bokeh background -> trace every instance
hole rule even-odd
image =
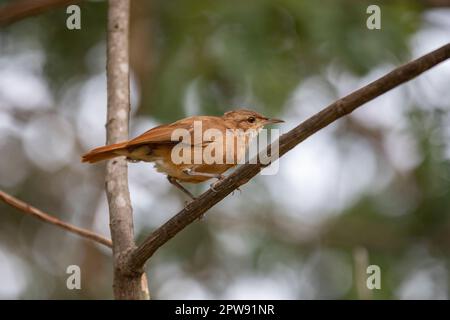
[[[280,160],[277,176],[258,176],[208,212],[204,219],[191,225],[158,251],[147,265],[151,296],[156,299],[203,299],[207,298],[330,299],[445,299],[449,298],[450,218],[450,62],[446,62],[408,83],[371,102],[302,143]],[[132,0],[131,25],[132,106],[131,135],[135,136],[153,126],[196,114],[219,115],[232,108],[244,106],[287,121],[280,129],[285,132],[337,99],[382,75],[389,70],[450,41],[450,2],[441,0],[403,1],[320,1],[280,0],[276,1]],[[93,147],[104,144],[106,111],[105,47],[106,1],[81,1],[81,30],[67,30],[65,7],[0,28],[0,188],[66,221],[109,236],[107,207],[104,189],[104,165],[80,164],[80,155]],[[10,299],[112,299],[112,265],[108,249],[38,221],[0,202],[0,297]],[[129,180],[138,242],[182,208],[186,198],[148,164],[129,165]],[[381,267],[381,290],[364,291],[366,264],[375,264]],[[66,289],[66,266],[78,264],[82,272],[82,290]],[[366,29],[367,6],[375,3],[381,7],[381,30]],[[191,187],[192,192],[201,193],[209,185]]]

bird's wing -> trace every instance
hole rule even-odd
[[[193,132],[194,128],[193,124],[195,119],[187,118],[171,124],[157,126],[149,130],[137,137],[127,142],[127,147],[140,146],[138,145],[158,143],[160,144],[167,143],[177,143],[180,141],[172,141],[172,134],[175,129],[183,129],[188,131],[191,136]]]

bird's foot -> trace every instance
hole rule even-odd
[[[193,197],[189,200],[185,200],[184,205],[185,209],[188,210],[189,210],[188,206],[198,198],[194,197]]]
[[[210,187],[213,192],[217,192],[218,191],[214,188],[216,187],[226,178],[225,175],[221,174],[218,174],[214,177],[218,180],[211,184],[210,183]]]
[[[234,190],[233,189],[232,195],[234,195],[236,191],[239,191],[239,196],[242,192],[242,191],[239,187],[237,188]]]

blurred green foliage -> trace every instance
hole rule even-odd
[[[365,13],[369,1],[326,0],[321,2],[289,0],[227,1],[180,0],[176,1],[151,1],[150,6],[142,1],[132,1],[137,11],[147,9],[151,27],[143,32],[153,51],[141,56],[153,60],[149,82],[151,86],[143,83],[141,112],[168,121],[184,116],[182,103],[188,83],[198,79],[199,97],[205,113],[219,113],[228,109],[230,105],[249,103],[269,112],[280,110],[291,92],[305,76],[322,72],[330,62],[336,62],[359,76],[381,63],[404,61],[408,56],[407,39],[418,27],[420,8],[416,3],[408,1],[369,2],[383,6],[383,32],[374,32],[364,27],[367,17]],[[100,41],[105,41],[106,19],[106,1],[85,1],[80,4],[82,15],[82,32],[75,32],[62,27],[67,17],[63,9],[27,19],[7,29],[12,34],[12,38],[39,43],[47,50],[46,69],[49,80],[56,91],[70,79],[82,79],[92,73],[85,59],[88,51]]]

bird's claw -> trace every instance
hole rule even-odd
[[[221,181],[223,181],[225,178],[226,177],[222,174],[221,174],[217,176],[217,181],[211,184],[210,187],[213,192],[217,192],[218,191],[214,188],[219,185]]]
[[[215,188],[218,184],[218,183],[221,181],[219,180],[215,182],[210,185],[210,189],[214,192],[218,192],[217,191]]]
[[[188,206],[198,198],[191,198],[190,200],[186,200],[184,203],[185,208],[186,210]]]
[[[242,191],[239,187],[237,188],[234,190],[233,189],[232,195],[234,195],[236,191],[239,191],[239,195],[240,193],[241,195]]]

